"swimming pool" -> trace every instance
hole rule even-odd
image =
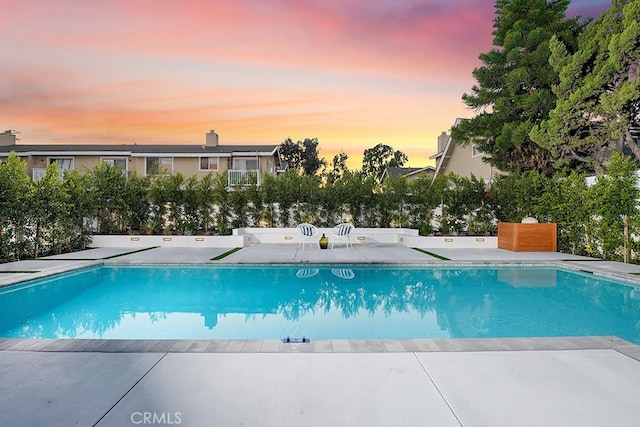
[[[640,345],[640,288],[582,272],[545,267],[436,267],[302,264],[271,266],[104,266],[84,269],[0,289],[0,337],[11,338],[198,339],[279,339],[289,336],[316,339],[379,339],[533,337],[614,335]]]

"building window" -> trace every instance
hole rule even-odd
[[[146,174],[151,175],[161,173],[172,173],[173,167],[173,158],[169,157],[146,157]]]
[[[121,158],[115,157],[117,158],[102,158],[102,161],[109,165],[114,166],[126,172],[127,170],[127,159],[125,158]]]
[[[218,157],[200,157],[200,170],[203,171],[217,171],[218,169],[218,164],[219,160]]]
[[[50,164],[56,163],[57,166],[60,171],[68,171],[73,169],[73,166],[74,162],[73,158],[66,158],[60,157],[58,158],[54,157],[48,159],[48,164],[52,165]]]
[[[234,159],[234,169],[237,170],[258,170],[258,159],[256,158],[237,158],[239,159]]]
[[[484,152],[480,150],[476,144],[472,144],[471,146],[472,150],[472,157],[476,157],[484,155]]]

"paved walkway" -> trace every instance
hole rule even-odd
[[[636,426],[637,422],[637,397],[640,393],[640,347],[612,337],[487,340],[414,340],[326,341],[286,345],[279,342],[246,340],[230,341],[24,340],[0,339],[0,425],[49,426],[91,425],[106,426],[145,425],[225,426],[230,425],[263,426],[423,426],[546,426]],[[637,281],[640,267],[554,253],[517,253],[500,250],[429,250],[422,252],[401,246],[357,245],[352,249],[299,249],[294,245],[255,245],[215,259],[233,249],[150,248],[135,252],[122,248],[98,249],[29,261],[0,265],[0,285],[100,263],[282,263],[331,262],[416,264],[505,263],[530,263],[547,262]]]

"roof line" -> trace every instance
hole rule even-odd
[[[447,156],[446,156],[449,150],[452,143],[452,137],[450,134],[447,141],[447,143],[445,147],[441,153],[441,156],[438,160],[436,167],[436,169],[433,176],[433,181],[438,176],[445,160]],[[456,126],[461,123],[462,119],[458,118],[456,118],[453,127],[457,127]],[[440,154],[439,152],[435,155]]]

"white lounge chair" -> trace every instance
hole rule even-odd
[[[305,243],[307,243],[311,246],[312,243],[314,243],[315,238],[318,234],[318,229],[314,225],[306,223],[302,223],[296,227],[299,232],[301,236],[301,239],[299,243],[298,248],[302,245],[303,251]]]
[[[352,224],[348,223],[343,223],[334,227],[332,231],[331,248],[333,249],[336,240],[341,240],[345,242],[347,250],[350,246],[353,248],[350,238],[350,236],[353,232],[355,228]]]

